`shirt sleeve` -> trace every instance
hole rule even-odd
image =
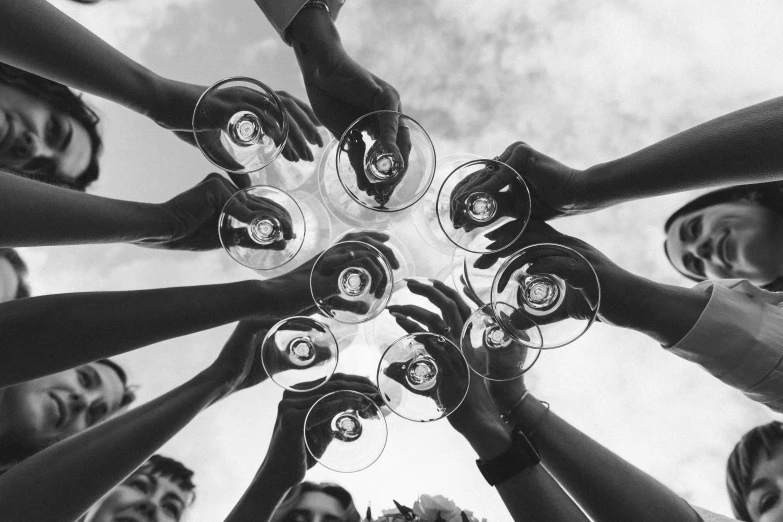
[[[723,516],[694,505],[691,506],[701,518],[703,522],[738,522],[736,519]]]
[[[307,2],[309,0],[255,0],[256,3],[275,29],[287,44],[288,42],[285,36],[285,31],[297,14]],[[331,18],[335,20],[340,9],[345,0],[323,0],[330,8]]]
[[[779,306],[783,301],[783,293],[771,292],[759,289],[745,280],[721,280],[701,283],[694,288],[711,294],[709,301],[696,324],[670,351],[679,356],[698,364],[723,382],[738,389],[751,399],[764,404],[778,412],[783,412],[783,309]]]

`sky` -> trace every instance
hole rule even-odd
[[[578,170],[620,157],[706,120],[779,95],[783,81],[779,60],[783,5],[770,0],[748,3],[724,0],[689,2],[526,0],[473,2],[450,0],[348,0],[337,23],[347,50],[357,61],[399,89],[404,111],[428,130],[439,157],[462,151],[493,158],[518,139]],[[724,460],[744,431],[776,416],[639,333],[596,324],[578,342],[544,354],[525,380],[529,388],[563,418],[694,503],[724,514],[731,514],[724,488]],[[94,6],[54,0],[54,4],[122,51],[161,75],[206,86],[228,76],[249,76],[306,99],[294,56],[251,0],[103,0]],[[338,474],[316,465],[307,480],[338,482],[353,493],[361,512],[369,502],[375,511],[392,506],[392,499],[411,504],[420,493],[442,494],[479,516],[498,521],[509,518],[498,495],[481,479],[469,446],[443,421],[420,425],[390,415],[387,449],[373,466],[356,474]],[[268,381],[209,408],[160,450],[195,469],[199,496],[189,520],[222,520],[241,496],[264,457],[282,390]],[[154,251],[123,245],[23,249],[35,295],[80,291],[125,290],[228,282],[259,277],[220,251],[199,254]],[[214,169],[198,151],[129,110],[89,97],[101,116],[105,139],[101,178],[92,191],[106,197],[161,203],[195,184]],[[658,281],[687,286],[688,282],[670,268],[662,252],[664,218],[695,194],[681,194],[635,202],[581,217],[558,220],[553,226],[591,243],[624,268]],[[233,328],[229,325],[150,346],[116,358],[128,368],[142,403],[182,383],[211,363]],[[354,345],[344,358],[373,368],[380,352]],[[410,227],[396,230],[417,260],[429,255]],[[419,275],[432,277],[446,258],[433,257],[435,263],[418,263]]]

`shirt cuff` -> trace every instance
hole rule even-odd
[[[765,299],[755,297],[755,292],[744,292],[744,282],[727,281],[720,283],[704,283],[696,287],[711,293],[710,300],[696,323],[684,338],[669,350],[675,354],[700,365],[723,382],[740,390],[753,400],[766,404],[777,411],[783,406],[783,310]]]
[[[286,44],[292,45],[286,36],[286,30],[296,16],[308,0],[254,0]],[[330,16],[334,22],[345,0],[322,0],[330,7]]]

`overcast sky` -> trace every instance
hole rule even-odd
[[[528,0],[470,2],[451,0],[349,0],[337,22],[347,49],[358,61],[399,89],[405,111],[428,129],[439,156],[459,151],[494,157],[518,139],[573,167],[582,168],[618,157],[708,119],[779,95],[783,81],[780,64],[782,4],[772,1],[746,2],[617,1]],[[771,413],[640,334],[596,325],[575,344],[544,354],[526,381],[537,396],[550,402],[555,412],[693,502],[730,515],[723,484],[725,459],[739,436],[749,428],[774,418]],[[228,76],[248,76],[306,98],[293,53],[283,43],[251,0],[104,0],[92,6],[54,0],[55,4],[124,52],[160,74],[206,85]],[[393,505],[392,498],[410,505],[419,493],[444,494],[478,515],[496,521],[509,519],[498,496],[479,476],[470,447],[444,421],[421,425],[390,416],[387,450],[373,466],[358,474],[338,475],[318,466],[308,473],[309,480],[339,482],[353,493],[361,512],[369,501],[376,511]],[[223,520],[243,492],[264,456],[282,389],[269,382],[231,398],[205,412],[160,451],[195,469],[199,496],[190,520]],[[256,277],[221,251],[203,254],[158,252],[123,245],[25,249],[35,294],[96,290],[137,289],[234,281]],[[132,112],[92,98],[102,118],[106,148],[96,194],[141,201],[162,202],[200,181],[213,169],[200,153]],[[623,267],[659,281],[687,285],[667,264],[662,249],[664,217],[693,195],[686,194],[634,203],[583,217],[558,221],[555,226],[593,244]],[[233,328],[228,326],[150,346],[118,358],[141,387],[140,398],[144,402],[189,379],[212,361]],[[366,365],[373,366],[376,353],[365,351]]]

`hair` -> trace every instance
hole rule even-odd
[[[0,258],[3,258],[7,260],[15,271],[18,279],[18,286],[16,294],[14,298],[17,299],[26,298],[31,296],[31,292],[28,280],[28,269],[26,264],[15,249],[11,248],[0,248]]]
[[[361,522],[361,516],[355,506],[351,494],[341,486],[329,483],[324,483],[302,482],[290,490],[283,501],[272,516],[271,522],[283,522],[288,514],[297,507],[301,498],[305,493],[314,492],[320,492],[328,495],[334,498],[338,501],[345,511],[345,522]]]
[[[95,111],[85,104],[81,97],[64,85],[2,63],[0,63],[0,83],[19,89],[38,98],[47,103],[53,108],[64,113],[73,118],[85,128],[89,136],[92,149],[90,161],[86,169],[75,179],[57,178],[57,183],[72,189],[82,191],[99,177],[99,158],[103,143],[97,128],[100,120]],[[13,173],[20,173],[26,177],[40,181],[45,181],[49,179],[45,176],[28,173],[15,169]]]
[[[746,506],[749,490],[755,469],[762,457],[769,457],[782,446],[783,440],[783,423],[776,421],[756,427],[746,433],[736,445],[728,458],[726,480],[729,497],[733,512],[739,520],[750,522],[751,518]]]
[[[168,478],[179,486],[184,491],[192,493],[189,506],[195,501],[195,485],[192,480],[194,472],[178,461],[171,458],[155,454],[150,457],[139,469],[139,471],[144,471]]]
[[[743,202],[751,202],[769,209],[783,217],[783,182],[772,182],[770,183],[747,184],[722,189],[705,194],[687,203],[672,214],[667,220],[664,226],[664,232],[668,234],[670,228],[675,220],[683,216],[708,207],[724,203]],[[770,291],[783,291],[783,276],[761,287]],[[703,281],[691,274],[680,272],[684,276],[694,281]],[[664,244],[664,251],[671,264],[671,259],[665,241]]]
[[[26,439],[15,434],[8,434],[0,438],[0,475],[6,472],[12,467],[28,458],[45,449],[54,443],[49,442],[33,441]],[[123,393],[118,411],[128,406],[135,401],[136,397],[135,391],[135,387],[129,386],[127,382],[127,375],[123,368],[116,363],[108,359],[95,360],[95,363],[107,366],[116,372],[122,383],[124,388]]]

